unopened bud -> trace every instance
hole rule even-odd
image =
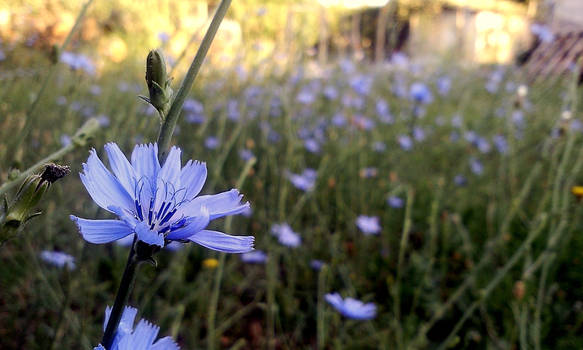
[[[171,79],[167,77],[166,64],[163,54],[158,48],[150,51],[147,57],[146,66],[146,75],[145,77],[149,92],[149,99],[142,96],[139,96],[157,109],[160,114],[161,118],[164,118],[170,107],[173,91],[170,87]]]
[[[513,291],[514,297],[519,301],[523,299],[525,294],[525,283],[522,281],[518,281],[514,283]]]
[[[35,206],[39,203],[43,196],[50,186],[54,182],[70,173],[69,167],[65,166],[61,166],[54,164],[48,164],[40,175],[36,174],[32,175],[25,179],[18,191],[15,199],[8,209],[6,217],[6,225],[12,227],[17,227],[36,215],[31,213]]]

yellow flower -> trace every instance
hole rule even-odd
[[[583,186],[573,186],[571,190],[571,191],[575,196],[580,198],[583,197]]]
[[[206,268],[213,269],[217,267],[218,265],[218,260],[213,258],[209,258],[204,260],[203,261],[203,266]]]

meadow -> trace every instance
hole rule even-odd
[[[420,65],[401,56],[382,66],[344,58],[324,64],[296,58],[283,65],[267,61],[251,66],[205,66],[184,104],[172,143],[182,149],[182,162],[193,158],[207,163],[208,175],[204,195],[238,188],[252,207],[241,215],[212,221],[211,228],[239,235],[254,235],[256,249],[252,255],[218,253],[192,243],[170,245],[155,255],[157,266],[141,265],[129,304],[139,309],[139,315],[161,327],[160,336],[170,335],[184,349],[432,349],[461,348],[484,349],[570,349],[583,348],[582,210],[576,186],[582,184],[583,150],[577,75],[528,82],[520,69],[512,66],[461,67],[444,60],[441,64]],[[2,349],[89,349],[100,343],[105,306],[112,304],[127,258],[129,246],[117,243],[96,245],[85,242],[69,216],[113,218],[91,200],[78,175],[91,147],[105,160],[104,144],[115,141],[128,157],[135,144],[155,142],[160,120],[155,110],[137,97],[149,93],[143,77],[146,48],[141,61],[127,61],[100,74],[92,72],[92,60],[69,52],[58,62],[40,99],[35,98],[52,62],[26,47],[5,51],[0,67],[0,179],[5,183],[44,157],[65,147],[57,163],[70,166],[72,174],[52,185],[37,206],[41,213],[0,246],[0,343]],[[369,320],[355,320],[340,314],[324,297],[331,292],[376,304],[376,316]],[[74,268],[52,266],[41,257],[45,250],[64,252],[74,257]],[[90,141],[75,132],[89,119],[93,122]],[[6,193],[10,202],[17,187]]]

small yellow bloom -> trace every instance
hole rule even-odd
[[[573,186],[571,190],[571,191],[575,196],[580,198],[583,197],[583,186]]]
[[[213,269],[217,267],[218,265],[218,260],[213,258],[209,258],[204,260],[203,261],[203,266],[206,268]]]

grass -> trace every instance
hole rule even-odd
[[[284,69],[264,63],[240,77],[236,68],[204,68],[190,96],[203,104],[205,121],[191,124],[187,111],[179,120],[173,143],[182,147],[185,159],[206,160],[209,170],[205,194],[238,187],[252,204],[253,215],[213,224],[219,229],[256,236],[256,246],[270,257],[265,265],[244,264],[237,255],[220,255],[195,245],[157,254],[158,267],[141,266],[130,304],[139,308],[141,316],[161,326],[161,335],[172,335],[183,348],[371,349],[464,348],[579,348],[583,346],[581,251],[581,205],[570,188],[582,182],[583,155],[581,133],[573,127],[580,113],[576,101],[581,92],[568,77],[531,84],[527,96],[521,99],[515,89],[524,79],[518,69],[507,66],[497,91],[490,93],[484,87],[495,68],[423,67],[420,73],[356,63],[350,70],[346,63],[321,67],[299,62]],[[104,305],[111,304],[126,261],[127,248],[115,245],[92,245],[84,242],[67,216],[107,218],[107,214],[93,203],[76,175],[87,157],[87,146],[62,156],[61,163],[70,165],[73,174],[54,185],[40,207],[44,214],[30,222],[20,235],[0,246],[0,333],[3,349],[91,348],[101,339]],[[114,140],[128,154],[136,142],[154,142],[160,122],[136,96],[146,92],[141,66],[129,62],[95,78],[60,64],[38,104],[30,133],[21,140],[26,112],[45,74],[42,60],[28,68],[26,77],[16,77],[17,61],[9,61],[1,67],[0,108],[0,177],[5,182],[14,168],[23,170],[61,147],[62,135],[72,135],[89,116],[107,116],[108,125],[103,125],[91,144],[103,155],[103,143]],[[324,301],[323,294],[336,291],[378,305],[377,318],[363,322],[345,319]],[[394,91],[418,81],[428,84],[435,100],[423,108],[422,117],[413,118],[414,103],[406,97],[397,97]],[[76,257],[77,269],[69,272],[44,264],[38,254],[45,249],[58,249]],[[271,225],[286,222],[303,238],[299,248],[282,247],[270,233]],[[293,186],[286,173],[301,173],[306,167],[318,170],[314,191],[305,192]],[[383,230],[379,235],[364,236],[354,224],[358,215],[378,216]],[[412,134],[413,127],[423,128],[426,136],[408,151],[400,148],[397,137]],[[380,98],[386,101],[396,122],[384,124],[375,106]],[[468,140],[471,130],[488,141],[491,150],[484,154]],[[446,75],[452,79],[452,91],[443,96],[436,91],[437,78]],[[373,84],[364,94],[355,89],[357,77],[369,77]],[[506,136],[508,153],[499,153],[493,143],[494,135]],[[574,118],[559,133],[562,111],[570,109]],[[388,206],[388,196],[398,196],[406,203],[401,209]],[[316,154],[306,150],[305,139],[315,139],[321,149]],[[215,150],[204,147],[208,136],[215,136],[220,144]],[[471,171],[471,158],[482,163],[481,176]],[[252,161],[243,160],[238,153],[245,148],[255,154]],[[309,266],[313,258],[326,262],[319,272]],[[218,258],[216,269],[203,266],[203,259]],[[338,97],[330,99],[324,95],[327,86],[335,87]],[[337,126],[332,122],[339,112],[345,116],[345,125]],[[465,186],[455,185],[456,174],[465,177]],[[368,167],[376,167],[376,176],[364,176]],[[524,113],[524,126],[520,126],[516,113]],[[369,130],[364,116],[375,123]]]

